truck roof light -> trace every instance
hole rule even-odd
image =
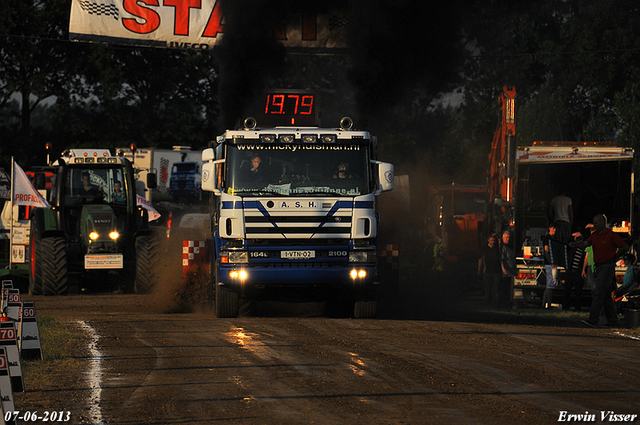
[[[262,134],[261,133],[260,138],[261,143],[274,143],[276,138],[277,137],[273,134]]]
[[[322,143],[335,143],[337,139],[336,135],[334,134],[324,134],[320,136],[320,138]]]
[[[305,143],[316,143],[317,141],[317,135],[313,134],[303,134],[302,137],[302,142]]]
[[[294,142],[295,138],[296,137],[292,134],[281,134],[279,137],[279,142],[289,144]]]

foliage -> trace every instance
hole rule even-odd
[[[518,144],[528,144],[535,140],[572,141],[617,141],[622,144],[634,143],[632,126],[637,113],[628,100],[634,96],[635,82],[640,64],[637,52],[640,40],[639,11],[637,3],[630,1],[568,2],[553,0],[545,0],[538,2],[506,2],[493,0],[488,7],[486,2],[474,4],[465,21],[469,44],[476,48],[465,69],[466,118],[476,132],[476,139],[490,131],[481,109],[492,107],[495,111],[497,95],[503,85],[515,85],[518,92]]]
[[[256,50],[255,42],[269,29],[256,23],[273,22],[296,2],[263,2],[254,14],[234,27],[240,33],[214,54],[67,42],[69,0],[3,0],[0,4],[0,132],[0,166],[12,155],[34,164],[44,163],[43,143],[52,141],[55,153],[72,146],[120,147],[135,142],[139,147],[183,145],[202,147],[221,130],[221,121],[231,122],[239,109],[228,104],[244,88],[309,88],[322,94],[324,126],[335,126],[343,115],[352,116],[358,128],[366,128],[379,137],[380,156],[396,164],[399,174],[428,166],[432,183],[483,183],[490,143],[499,119],[498,98],[505,84],[517,88],[517,140],[522,146],[535,140],[578,141],[606,140],[636,147],[640,126],[640,84],[640,5],[630,0],[604,0],[596,2],[501,0],[457,0],[445,4],[412,0],[393,2],[353,0],[348,3],[350,49],[343,54],[325,55],[292,54],[265,42]],[[437,103],[438,96],[457,86],[465,102],[448,106]],[[240,1],[238,13],[246,11]]]
[[[73,77],[67,77],[66,70],[67,64],[74,59],[68,53],[65,46],[57,41],[64,33],[68,25],[68,13],[65,8],[69,3],[64,0],[3,0],[0,4],[0,30],[3,40],[0,44],[0,107],[7,120],[14,122],[19,116],[20,126],[9,126],[5,141],[0,147],[0,154],[4,156],[12,155],[23,157],[30,155],[31,126],[30,121],[32,112],[45,100],[64,92],[66,85],[72,82]],[[22,99],[29,99],[22,103],[17,111],[11,101],[16,94]]]
[[[44,143],[51,142],[56,153],[71,147],[106,147],[127,146],[133,141],[141,147],[187,145],[195,148],[206,145],[216,131],[218,108],[216,99],[217,81],[212,55],[205,53],[135,48],[68,42],[70,0],[3,0],[0,4],[0,33],[6,42],[0,43],[0,122],[4,141],[0,146],[0,165],[8,166],[10,155],[25,165],[39,165],[45,162]]]

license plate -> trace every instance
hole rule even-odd
[[[315,258],[315,251],[311,250],[297,250],[293,251],[281,251],[281,258],[284,259],[311,259]]]
[[[104,255],[85,255],[84,262],[85,269],[123,269],[123,254],[106,254]]]

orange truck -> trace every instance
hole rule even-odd
[[[486,195],[486,185],[458,185],[454,184],[449,185],[431,186],[429,190],[429,196],[432,212],[429,216],[438,218],[432,224],[430,232],[435,235],[441,237],[445,250],[447,261],[454,261],[477,260],[480,255]]]

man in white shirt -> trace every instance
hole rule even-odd
[[[561,241],[569,243],[571,240],[571,227],[573,220],[573,214],[572,201],[564,192],[550,200],[549,213],[552,217],[552,221],[555,221],[558,227],[557,235]]]

